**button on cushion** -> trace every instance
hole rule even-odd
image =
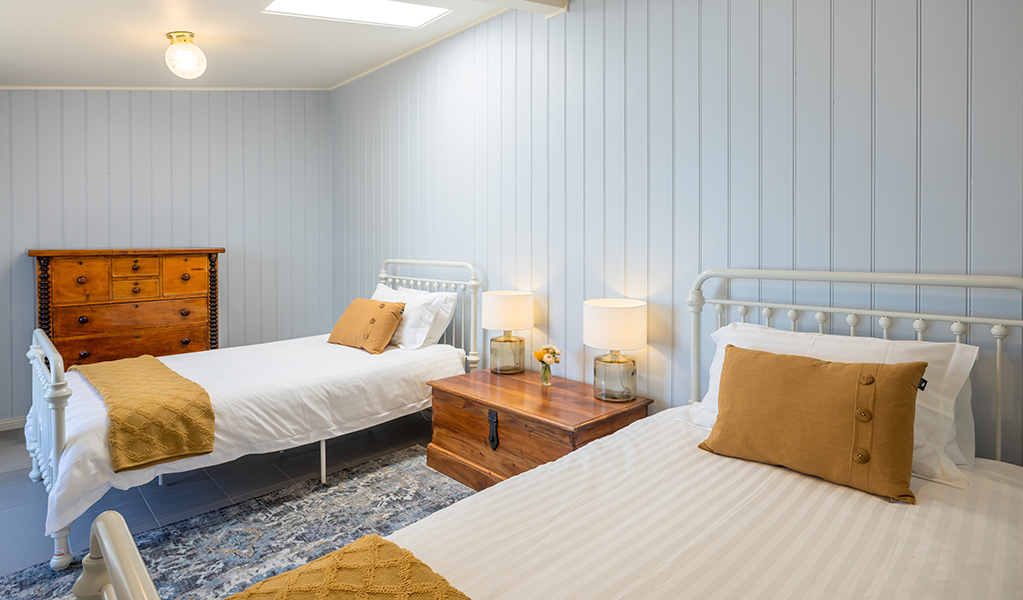
[[[399,323],[405,304],[400,302],[382,302],[366,299],[356,299],[347,307],[329,336],[327,342],[364,349],[373,354],[379,354],[386,347]]]
[[[808,357],[749,350],[730,345],[725,350],[718,397],[719,413],[710,435],[699,448],[722,455],[777,465],[888,498],[915,504],[913,492],[909,489],[914,453],[914,421],[918,382],[928,365],[923,362],[886,364],[829,362]]]

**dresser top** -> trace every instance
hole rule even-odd
[[[28,255],[34,257],[68,257],[91,256],[124,256],[155,255],[172,255],[224,253],[226,248],[220,247],[198,247],[194,248],[146,248],[124,249],[71,249],[49,250],[28,250]]]
[[[472,399],[487,406],[503,409],[545,422],[558,428],[573,430],[618,414],[633,411],[652,403],[652,399],[640,397],[628,402],[604,402],[595,398],[592,385],[552,376],[553,385],[549,387],[541,386],[539,372],[527,370],[523,373],[498,375],[486,370],[474,372],[427,382],[435,389]]]

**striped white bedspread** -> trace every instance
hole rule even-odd
[[[711,454],[696,448],[708,433],[679,419],[677,411],[668,409],[563,458],[490,488],[389,536],[475,600],[543,598],[851,598],[1023,598],[1023,468],[979,459],[965,491],[913,478],[917,506],[895,503],[781,468]]]

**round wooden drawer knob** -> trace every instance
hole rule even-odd
[[[180,313],[183,316],[187,316],[190,314],[190,310],[186,308],[181,310]]]
[[[181,275],[181,279],[185,281],[187,281],[190,279],[190,275],[187,273]]]
[[[79,356],[81,359],[85,359],[89,357],[90,353],[88,351],[84,351],[84,350],[79,353]]]
[[[136,263],[131,266],[132,270],[136,271],[140,269],[140,265]]]
[[[186,337],[184,338],[182,338],[181,343],[184,345],[188,345],[190,342],[190,338]]]
[[[141,289],[137,286],[132,288],[133,293],[140,293]]]
[[[89,318],[86,316],[82,316],[78,318],[78,322],[81,324],[85,324],[89,322]]]
[[[81,277],[77,278],[77,282],[80,284],[84,284],[87,282],[87,278],[84,276],[79,276]]]

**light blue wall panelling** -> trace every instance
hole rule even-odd
[[[35,319],[34,263],[24,252],[31,248],[79,248],[224,246],[227,252],[220,259],[220,344],[230,346],[327,332],[337,316],[333,304],[334,244],[330,96],[328,92],[41,91],[0,91],[0,305],[9,307],[0,320],[0,421],[24,416],[30,404],[29,371],[25,357]]]
[[[696,273],[714,266],[1023,275],[1023,40],[1023,7],[1011,2],[950,0],[920,4],[909,0],[820,3],[811,1],[575,0],[568,15],[552,19],[510,11],[332,92],[337,161],[339,303],[369,292],[373,273],[387,256],[469,260],[480,266],[487,289],[530,289],[537,294],[537,323],[528,344],[554,342],[566,351],[556,374],[591,381],[594,350],[582,345],[581,305],[585,298],[627,296],[650,300],[649,347],[638,354],[642,390],[663,407],[688,401],[689,327],[685,297]],[[776,301],[845,301],[855,305],[992,312],[1019,319],[1023,308],[1019,294],[938,290],[907,291],[857,286],[738,282],[732,290]],[[969,340],[983,347],[974,400],[980,455],[993,456],[992,341],[985,328],[975,328]],[[1007,410],[1003,455],[1019,464],[1023,359],[1019,333],[1009,341],[1012,367],[1005,381],[1015,402]],[[952,339],[944,326],[929,339]],[[899,334],[913,333],[909,323],[898,323]],[[799,327],[814,329],[811,315]]]

